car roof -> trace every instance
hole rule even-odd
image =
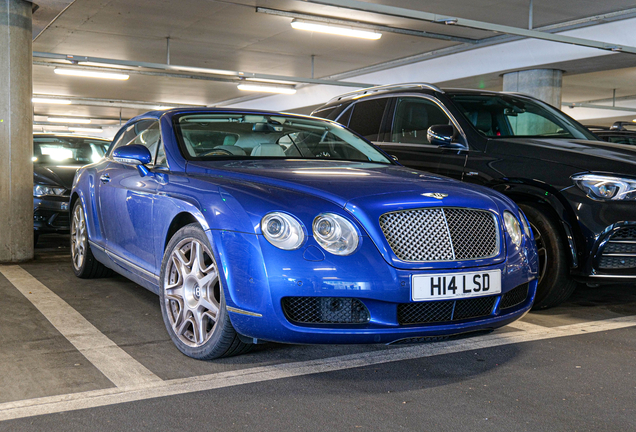
[[[432,84],[426,83],[406,83],[402,84],[386,85],[366,88],[359,90],[342,94],[331,99],[323,106],[332,105],[330,104],[356,99],[360,99],[367,96],[374,95],[393,94],[419,92],[429,94],[433,93],[462,94],[478,94],[497,95],[506,94],[524,97],[529,97],[521,93],[511,92],[500,92],[496,91],[454,88],[446,88],[442,89]]]
[[[303,118],[314,121],[319,120],[329,122],[329,120],[322,119],[301,114],[263,110],[249,109],[226,108],[210,107],[186,107],[184,108],[175,108],[167,110],[162,110],[150,111],[130,119],[126,124],[141,120],[155,119],[158,120],[165,115],[172,115],[190,113],[213,113],[249,114],[273,116],[287,116],[299,118]]]

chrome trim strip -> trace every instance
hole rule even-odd
[[[636,257],[636,253],[627,253],[612,252],[608,253],[603,253],[599,256],[604,257],[626,257],[630,258],[632,257]]]
[[[636,241],[634,240],[610,240],[606,243],[613,244],[636,244]]]
[[[122,262],[126,266],[132,267],[132,268],[149,277],[153,281],[159,283],[159,276],[152,273],[133,263],[126,259],[121,257],[114,253],[100,246],[89,240],[90,246],[99,249],[108,255],[112,260],[119,261],[118,265],[122,266]]]
[[[230,312],[238,313],[241,314],[249,316],[258,317],[262,317],[262,314],[251,312],[236,308],[230,306],[226,306],[226,309]]]
[[[636,275],[601,275],[595,274],[593,275],[589,275],[586,277],[597,278],[617,278],[632,279],[636,279]]]

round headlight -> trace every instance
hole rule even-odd
[[[261,230],[266,239],[273,245],[284,250],[294,250],[299,248],[303,243],[305,238],[305,234],[303,229],[299,222],[292,216],[281,212],[272,212],[264,216],[261,221]]]
[[[522,239],[522,234],[521,229],[519,223],[513,214],[508,211],[504,211],[503,217],[505,226],[508,233],[512,241],[515,245],[520,246]]]
[[[357,248],[359,241],[358,233],[353,224],[343,217],[332,213],[326,213],[318,216],[314,219],[313,226],[314,237],[321,247],[332,254],[344,256],[353,253]]]

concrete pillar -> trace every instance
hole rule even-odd
[[[562,99],[562,71],[553,69],[533,69],[507,73],[503,75],[503,91],[524,93],[541,100],[555,107],[560,110]]]
[[[33,208],[32,123],[32,3],[21,0],[0,0],[0,262],[18,262],[33,258]]]

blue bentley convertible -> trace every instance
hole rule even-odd
[[[180,352],[197,359],[209,359],[242,353],[259,341],[298,343],[389,343],[404,339],[444,336],[497,328],[518,319],[531,308],[537,283],[537,254],[525,216],[511,200],[491,190],[404,168],[364,139],[336,123],[315,118],[267,112],[226,110],[209,108],[151,112],[129,121],[116,135],[105,158],[77,171],[71,196],[72,222],[71,226],[72,266],[79,278],[103,277],[114,271],[158,294],[166,328]]]

